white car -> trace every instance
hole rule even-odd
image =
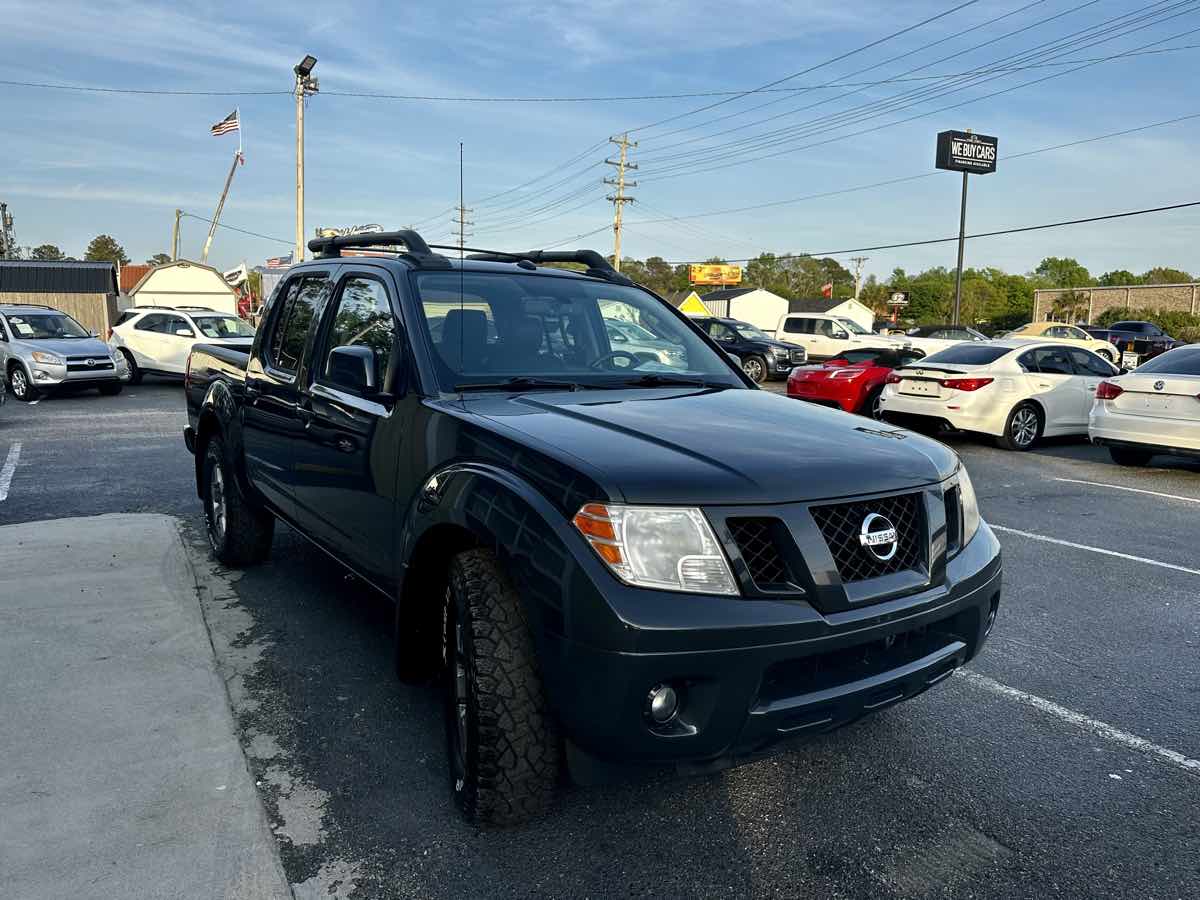
[[[1146,465],[1154,454],[1200,456],[1200,344],[1193,344],[1170,350],[1149,360],[1134,371],[1100,382],[1089,417],[1088,434],[1093,443],[1107,446],[1114,463],[1132,466]]]
[[[177,307],[141,306],[124,311],[112,327],[108,343],[111,350],[121,355],[129,369],[130,382],[137,385],[145,374],[184,377],[188,356],[194,344],[203,343],[248,350],[252,346],[255,329],[237,316],[200,307]]]
[[[963,342],[983,342],[989,339],[981,333],[964,325],[928,325],[912,328],[897,336],[913,347],[922,350],[927,356]]]
[[[915,364],[893,371],[888,377],[879,403],[883,419],[922,430],[933,430],[942,426],[994,436],[1002,448],[1025,451],[1031,449],[1041,437],[1087,433],[1089,412],[1099,383],[1120,373],[1116,367],[1088,350],[1059,343],[1002,340],[983,343],[963,343],[936,353]]]
[[[849,349],[856,348],[902,347],[908,345],[907,338],[878,335],[866,329],[850,318],[816,313],[787,313],[779,319],[775,336],[777,340],[792,342],[806,347],[808,361],[813,362],[831,358]]]

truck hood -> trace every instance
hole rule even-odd
[[[628,502],[691,505],[796,502],[904,489],[935,482],[953,474],[958,457],[941,444],[899,428],[757,390],[657,389],[619,391],[540,392],[506,396],[494,395],[466,401],[467,411],[494,423],[519,440],[523,438],[552,454],[585,462],[602,484]]]
[[[65,358],[69,356],[73,357],[82,356],[104,359],[110,359],[110,350],[106,343],[98,338],[33,339],[17,339],[29,351],[38,350],[56,354]]]

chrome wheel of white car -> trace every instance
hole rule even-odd
[[[1008,450],[1026,451],[1032,448],[1039,437],[1042,427],[1042,417],[1038,409],[1032,403],[1021,403],[1016,406],[1009,415],[1004,434],[999,440],[1000,445]]]

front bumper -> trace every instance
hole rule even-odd
[[[824,615],[806,601],[719,600],[692,607],[692,597],[676,595],[678,621],[625,625],[636,632],[634,645],[671,648],[646,652],[609,651],[556,636],[545,636],[542,661],[548,693],[569,739],[568,758],[576,779],[590,782],[612,765],[643,764],[673,765],[684,772],[715,770],[759,757],[784,740],[825,733],[928,689],[976,655],[986,640],[1001,596],[1000,545],[985,524],[972,541],[946,565],[943,583],[917,593]],[[662,682],[673,685],[681,697],[680,713],[670,725],[657,728],[643,714],[649,689]]]
[[[45,390],[61,387],[72,387],[86,388],[128,379],[123,361],[119,364],[110,358],[104,357],[90,357],[94,365],[88,366],[86,362],[73,360],[64,364],[44,363],[27,361],[26,365],[32,385],[38,389]]]

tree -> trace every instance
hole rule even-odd
[[[1048,287],[1065,288],[1088,287],[1095,283],[1087,269],[1074,258],[1047,257],[1042,260],[1033,273],[1046,282]]]
[[[155,254],[146,260],[146,265],[156,266],[165,264],[171,262],[171,257],[165,253],[160,252]]]
[[[1180,284],[1192,282],[1193,278],[1190,274],[1181,270],[1163,267],[1154,267],[1143,274],[1140,279],[1141,283],[1150,285],[1173,284]]]
[[[44,244],[33,248],[30,254],[30,258],[34,260],[45,260],[50,261],[65,260],[67,257],[60,248],[52,244]]]
[[[112,237],[106,234],[101,234],[94,238],[89,244],[85,253],[85,260],[92,261],[106,261],[115,263],[123,266],[129,264],[129,259],[123,247]]]
[[[1102,274],[1099,279],[1099,285],[1107,287],[1135,285],[1141,283],[1139,278],[1129,271],[1119,269]]]

